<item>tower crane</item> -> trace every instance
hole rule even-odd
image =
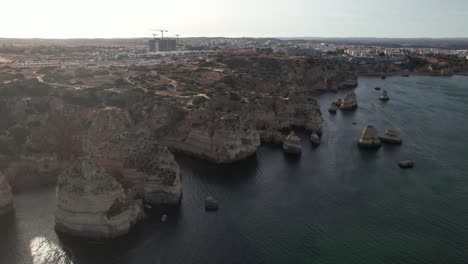
[[[161,40],[163,40],[164,34],[164,32],[168,32],[168,30],[160,29],[153,29],[153,30],[162,32],[161,33]]]

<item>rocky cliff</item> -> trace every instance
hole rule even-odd
[[[181,151],[210,160],[217,163],[228,163],[244,159],[256,153],[257,148],[260,144],[260,137],[258,132],[252,124],[248,122],[239,114],[229,114],[218,116],[205,112],[206,115],[198,113],[188,118],[182,129],[188,135],[181,142],[171,141],[167,141],[170,146],[175,149]]]
[[[165,147],[159,145],[153,138],[143,131],[135,133],[128,132],[116,135],[110,141],[100,144],[94,152],[94,156],[100,164],[113,174],[125,186],[130,186],[134,194],[144,198],[145,203],[155,204],[178,205],[180,201],[182,190],[181,183],[180,170],[171,152]]]
[[[119,236],[127,233],[132,226],[136,223],[141,214],[141,207],[133,200],[128,198],[120,184],[91,158],[80,158],[69,168],[59,176],[56,193],[57,193],[57,209],[55,215],[56,231],[79,236],[97,238],[110,238]]]

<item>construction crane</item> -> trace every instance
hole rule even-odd
[[[154,39],[157,39],[155,38],[159,35],[157,34],[153,34]]]
[[[175,34],[175,35],[178,41],[180,35],[179,34]]]
[[[162,32],[161,33],[161,40],[163,40],[164,32],[168,32],[168,30],[160,29],[153,29],[153,30]]]

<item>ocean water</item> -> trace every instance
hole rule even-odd
[[[240,263],[440,263],[468,263],[468,111],[468,77],[413,77],[360,78],[356,91],[359,104],[357,112],[330,115],[327,110],[330,102],[344,96],[345,92],[321,95],[316,99],[321,103],[324,119],[322,144],[316,148],[312,146],[305,133],[298,131],[302,141],[303,154],[299,160],[288,157],[276,146],[262,146],[255,157],[233,165],[214,165],[204,161],[180,155],[176,157],[182,168],[183,195],[181,207],[177,209],[162,208],[151,211],[147,220],[136,226],[129,235],[112,241],[94,241],[56,236],[54,229],[53,215],[55,203],[54,188],[46,188],[15,195],[16,214],[0,219],[0,264],[31,263],[35,264],[52,263],[135,263],[139,264],[176,263]],[[381,132],[390,128],[399,131],[404,141],[402,146],[383,146],[379,151],[364,151],[357,148],[357,141],[363,128],[372,124]],[[207,213],[204,209],[204,198],[209,195],[216,197],[220,203],[219,212]],[[402,171],[396,164],[403,159],[414,159],[415,169]],[[386,104],[379,101],[376,85],[386,89],[391,99]],[[167,222],[160,221],[162,214],[167,214]]]

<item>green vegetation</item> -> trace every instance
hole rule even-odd
[[[82,68],[77,68],[74,73],[76,78],[84,78],[82,79],[90,78],[94,77],[94,74],[90,71],[86,69]]]

